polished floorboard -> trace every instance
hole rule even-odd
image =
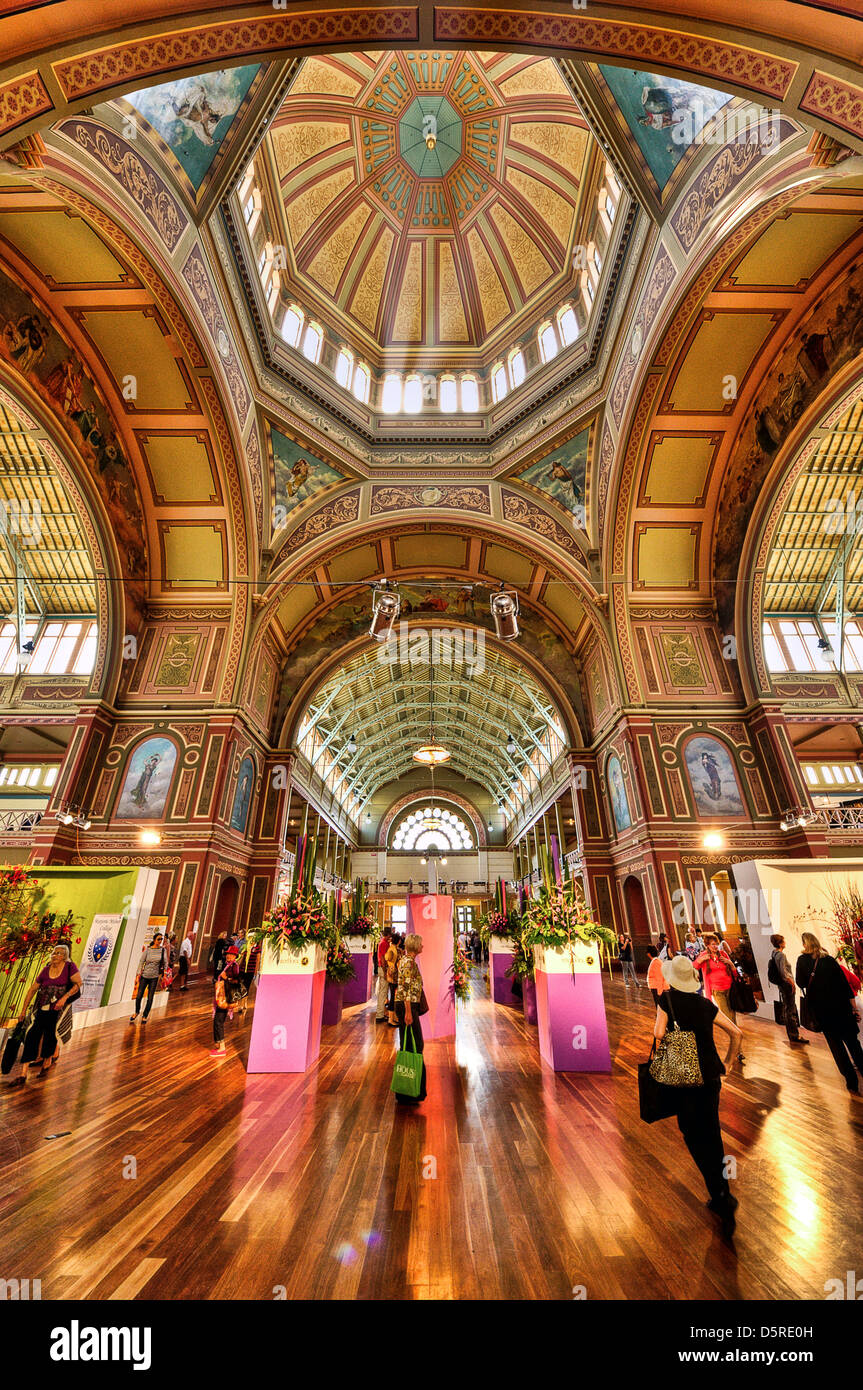
[[[307,1075],[247,1076],[240,1056],[249,1021],[228,1024],[228,1060],[210,1059],[211,998],[208,980],[199,978],[143,1028],[117,1022],[75,1035],[51,1076],[0,1095],[0,1244],[5,1278],[41,1278],[43,1299],[534,1299],[757,1300],[824,1298],[824,1283],[860,1266],[863,1104],[848,1097],[823,1040],[792,1050],[779,1027],[746,1019],[746,1065],[723,1084],[721,1116],[739,1212],[734,1246],[726,1245],[704,1203],[706,1194],[672,1119],[648,1127],[638,1119],[636,1065],[648,1052],[654,1012],[648,992],[605,981],[614,1073],[606,1075],[555,1074],[540,1061],[536,1033],[519,1012],[491,1004],[481,969],[474,969],[475,997],[459,1011],[456,1041],[428,1043],[429,1101],[415,1110],[396,1106],[389,1092],[395,1031],[374,1022],[374,1004],[346,1010],[340,1025],[324,1029],[320,1060]]]

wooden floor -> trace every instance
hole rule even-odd
[[[746,1068],[723,1086],[722,1116],[727,1152],[736,1159],[739,1227],[733,1250],[724,1245],[704,1204],[706,1194],[672,1120],[647,1127],[638,1119],[635,1066],[646,1054],[653,1014],[646,989],[638,999],[616,982],[606,985],[614,1067],[612,1076],[554,1075],[539,1059],[536,1033],[516,1012],[490,1004],[481,971],[476,971],[476,997],[459,1011],[457,1040],[428,1045],[429,1100],[416,1111],[396,1107],[389,1093],[394,1032],[374,1022],[372,1005],[347,1011],[340,1026],[325,1029],[319,1065],[298,1077],[247,1076],[238,1054],[246,1025],[229,1025],[229,1061],[208,1058],[211,1012],[208,984],[201,979],[142,1030],[120,1022],[74,1036],[52,1077],[2,1095],[0,1110],[0,1245],[4,1277],[42,1278],[42,1298],[269,1299],[281,1285],[288,1299],[572,1299],[575,1285],[595,1299],[741,1299],[824,1298],[824,1282],[860,1265],[863,1105],[848,1098],[823,1041],[791,1050],[779,1028],[746,1020]]]

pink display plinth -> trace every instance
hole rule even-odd
[[[371,996],[373,984],[373,956],[371,950],[358,952],[352,950],[351,954],[356,978],[345,983],[343,1003],[345,1007],[353,1005],[366,1003]]]
[[[513,942],[508,938],[490,937],[490,978],[492,999],[495,1003],[518,1008],[521,1000],[512,992],[513,980],[505,974],[513,962]]]
[[[455,1033],[455,1002],[453,986],[453,898],[446,895],[425,895],[415,894],[407,897],[407,931],[423,937],[423,948],[419,961],[429,1011],[422,1019],[423,1039],[451,1038]]]
[[[611,1060],[598,951],[587,947],[575,953],[575,972],[568,952],[535,951],[535,976],[537,1019],[541,1057],[557,1071],[576,1072],[611,1072]]]
[[[304,1072],[317,1060],[320,1050],[325,974],[323,951],[318,951],[317,960],[313,956],[310,963],[321,968],[294,973],[262,971],[257,985],[248,1058],[246,1068],[248,1073],[283,1073]]]

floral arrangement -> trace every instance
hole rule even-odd
[[[828,880],[824,891],[830,904],[829,908],[814,908],[808,906],[806,910],[792,919],[792,923],[806,930],[819,927],[834,934],[838,940],[836,955],[850,970],[859,974],[863,961],[863,955],[858,955],[855,943],[863,941],[863,895],[849,877],[844,886],[838,887]]]
[[[466,954],[459,948],[457,940],[454,940],[454,948],[452,972],[453,980],[453,990],[456,1001],[465,1002],[470,996],[471,991],[470,982],[470,966]]]
[[[356,978],[356,974],[351,954],[340,936],[331,936],[328,944],[326,960],[326,979],[336,983],[345,983]]]
[[[519,932],[514,939],[512,962],[505,971],[505,976],[521,981],[534,978],[534,957],[532,947],[525,943],[523,933]]]
[[[317,841],[301,835],[298,845],[296,859],[296,870],[289,895],[266,913],[260,926],[249,929],[246,938],[246,951],[247,959],[255,945],[268,943],[277,956],[285,949],[297,951],[310,945],[325,944],[331,932],[331,925],[327,920],[322,899],[314,884],[317,856]]]
[[[572,950],[577,943],[601,942],[610,947],[616,943],[615,932],[597,922],[586,903],[582,892],[574,879],[563,877],[558,881],[554,879],[547,853],[542,846],[542,878],[537,896],[529,901],[525,909],[522,941],[525,948],[541,947],[557,950]]]
[[[57,945],[71,946],[80,943],[82,937],[74,935],[76,924],[71,909],[62,918],[57,912],[39,913],[38,899],[44,895],[38,881],[26,867],[16,866],[0,873],[0,977],[0,1020],[16,1016],[28,982],[43,965]]]
[[[492,935],[501,938],[516,938],[520,929],[520,918],[513,908],[507,908],[506,889],[503,880],[498,880],[495,887],[495,902],[493,907],[480,918],[480,935],[486,945]]]
[[[379,928],[368,900],[366,883],[357,877],[342,928],[344,934],[363,936],[370,936],[377,940],[380,935]]]

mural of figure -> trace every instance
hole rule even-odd
[[[47,336],[47,327],[35,314],[24,314],[15,323],[7,322],[3,331],[4,340],[13,359],[23,374],[28,374],[41,359],[45,351]]]
[[[199,139],[204,145],[211,146],[215,143],[213,136],[219,121],[229,112],[229,108],[222,109],[211,105],[204,87],[198,87],[196,91],[182,95],[178,98],[171,96],[171,107],[177,119]]]
[[[571,494],[573,508],[581,507],[584,503],[583,489],[580,483],[572,476],[570,472],[559,459],[554,459],[549,474],[550,478],[564,483]]]
[[[176,747],[171,740],[163,737],[154,737],[145,740],[133,753],[128,764],[122,790],[114,813],[116,818],[127,819],[157,819],[163,816],[172,782],[177,753]]]
[[[608,763],[607,772],[615,823],[618,834],[630,828],[632,823],[627,794],[620,763],[617,755],[612,755]]]
[[[55,367],[45,380],[46,389],[59,406],[65,415],[72,417],[83,412],[84,407],[82,398],[83,376],[80,364],[71,356]]]
[[[704,751],[701,755],[701,764],[707,776],[706,793],[714,800],[718,800],[721,796],[721,780],[717,763],[713,755]]]
[[[286,483],[286,490],[289,497],[295,496],[308,478],[311,470],[308,461],[304,458],[300,458],[292,465],[290,475]]]
[[[713,737],[699,735],[689,739],[685,746],[684,759],[698,814],[713,819],[719,816],[744,816],[746,811],[741,794],[734,763],[726,746]]]
[[[248,817],[255,770],[251,757],[245,756],[240,766],[230,820],[231,827],[241,833],[245,833]]]

